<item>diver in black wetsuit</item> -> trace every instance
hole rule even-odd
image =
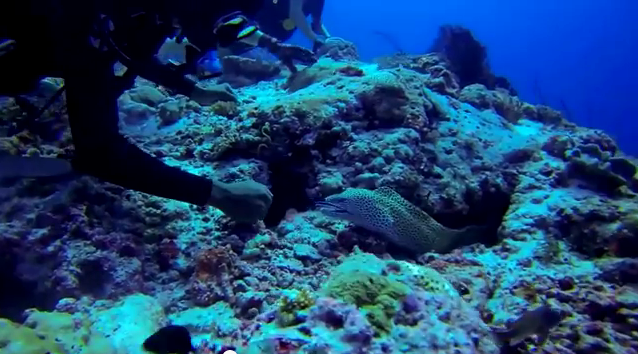
[[[223,48],[237,42],[266,48],[294,70],[293,59],[309,65],[315,61],[312,52],[300,47],[285,44],[256,29],[249,20],[259,11],[263,0],[214,1],[210,0],[118,0],[110,1],[88,0],[22,0],[3,3],[0,27],[0,78],[0,95],[16,95],[33,89],[43,76],[64,77],[69,120],[75,148],[72,164],[75,170],[126,188],[202,206],[213,205],[235,220],[253,222],[264,218],[272,201],[272,195],[265,186],[253,181],[246,181],[228,184],[198,176],[167,165],[138,148],[119,133],[117,99],[123,90],[131,86],[136,74],[202,102],[210,92],[184,75],[185,69],[160,64],[155,55],[166,38],[185,36],[202,51]],[[127,70],[123,77],[116,77],[112,66],[118,61],[125,65]]]

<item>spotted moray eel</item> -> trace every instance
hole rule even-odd
[[[350,188],[341,193],[329,196],[326,200],[317,203],[318,210],[326,215],[349,221],[356,225],[381,234],[387,238],[390,242],[418,253],[432,252],[445,253],[463,245],[475,243],[484,232],[485,228],[481,226],[472,226],[462,229],[450,229],[440,224],[426,213],[406,200],[393,190],[387,187],[382,187],[375,190],[356,188]]]

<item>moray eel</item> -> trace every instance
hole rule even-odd
[[[433,252],[446,253],[458,247],[477,242],[486,229],[482,226],[470,226],[463,229],[450,229],[440,224],[426,213],[406,200],[393,190],[387,187],[382,187],[375,190],[371,190],[356,188],[350,188],[341,193],[329,196],[326,200],[315,203],[319,211],[328,216],[347,220],[360,227],[382,234],[392,243],[418,253]]]

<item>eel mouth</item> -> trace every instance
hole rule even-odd
[[[315,203],[315,207],[320,211],[328,212],[334,214],[349,214],[349,212],[343,207],[337,204],[325,201],[319,201]]]

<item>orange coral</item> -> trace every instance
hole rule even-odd
[[[212,276],[227,272],[234,266],[237,255],[231,249],[230,245],[227,245],[219,247],[215,247],[205,250],[197,257],[195,273],[197,279],[203,281],[208,279]]]

